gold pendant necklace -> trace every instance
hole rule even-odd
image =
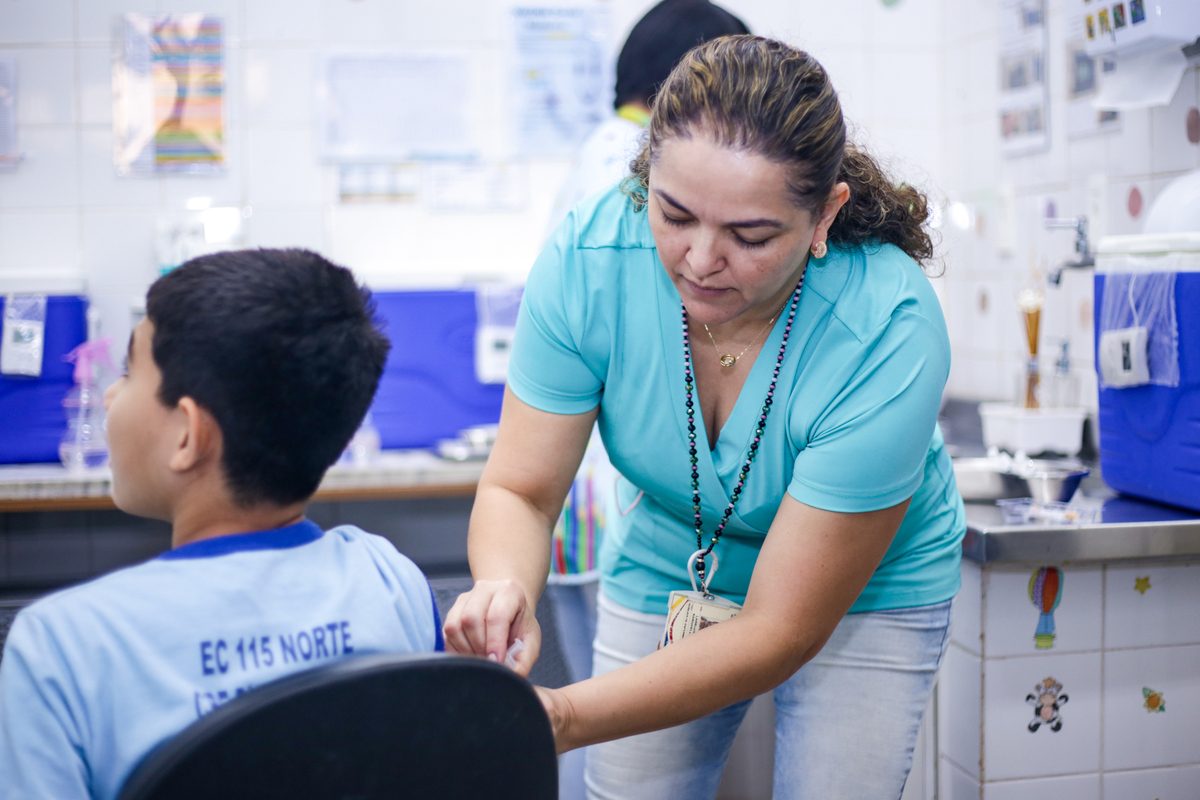
[[[778,317],[778,311],[758,333],[751,342],[742,349],[736,356],[730,353],[722,352],[707,324],[702,323],[705,331],[718,355],[719,364],[724,368],[729,368],[734,366],[737,362],[749,349],[757,344],[760,338],[767,332]]]

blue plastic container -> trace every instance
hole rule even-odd
[[[63,360],[64,356],[86,339],[86,300],[78,296],[49,296],[47,300],[42,373],[40,377],[0,375],[0,463],[59,463],[58,447],[67,427],[62,403],[63,399],[73,386],[73,365]],[[0,294],[0,320],[4,317],[5,298]]]
[[[483,384],[476,380],[475,365],[476,300],[474,290],[376,292],[373,296],[393,346],[371,412],[383,448],[429,448],[441,439],[456,437],[464,427],[498,422],[503,392],[503,384]]]
[[[1200,511],[1200,235],[1176,237],[1171,250],[1163,246],[1163,237],[1109,237],[1098,248],[1098,269],[1095,280],[1097,364],[1100,320],[1108,274],[1130,271],[1175,273],[1175,303],[1178,338],[1179,384],[1176,388],[1150,384],[1126,388],[1101,388],[1099,392],[1099,436],[1101,471],[1107,485],[1127,494]]]

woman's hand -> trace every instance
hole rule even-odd
[[[460,595],[446,617],[443,630],[447,652],[481,656],[503,664],[508,648],[519,638],[525,648],[515,655],[513,669],[522,676],[528,675],[540,652],[541,635],[534,604],[518,583],[512,580],[479,580],[470,591]]]
[[[556,745],[556,750],[560,754],[574,747],[567,743],[567,733],[570,729],[574,711],[569,699],[562,691],[539,686],[534,686],[536,691],[550,720]]]

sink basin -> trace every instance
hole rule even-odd
[[[992,501],[1002,499],[1029,497],[1039,502],[1069,502],[1083,479],[1091,471],[1078,462],[1069,460],[1014,459],[1006,456],[953,459],[954,471],[959,490],[965,501]]]

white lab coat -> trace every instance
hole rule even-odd
[[[549,221],[550,232],[556,228],[571,208],[590,196],[606,190],[629,174],[629,165],[641,146],[646,129],[627,119],[614,115],[590,133],[581,146],[575,158],[571,171],[556,197]]]

